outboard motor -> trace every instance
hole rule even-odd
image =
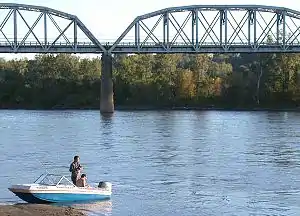
[[[105,189],[111,191],[112,187],[112,184],[109,182],[101,181],[100,183],[99,181],[98,188],[100,188]]]

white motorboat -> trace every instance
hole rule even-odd
[[[78,187],[73,184],[69,179],[64,176],[47,173],[43,174],[31,184],[18,184],[10,186],[8,189],[21,199],[29,203],[57,203],[85,201],[93,201],[110,199],[112,192],[112,184],[109,182],[100,182],[98,187]]]

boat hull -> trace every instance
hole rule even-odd
[[[71,194],[51,193],[32,193],[34,194],[29,193],[25,193],[15,192],[14,194],[24,201],[30,203],[40,204],[55,203],[77,202],[88,201],[97,201],[110,199],[110,196],[106,195],[90,194]]]
[[[46,204],[51,203],[51,202],[43,200],[40,199],[34,196],[33,194],[29,193],[14,192],[15,195],[24,201],[28,203],[37,204]]]
[[[103,191],[98,189],[88,188],[63,188],[43,187],[43,189],[39,189],[38,190],[39,186],[27,186],[17,185],[8,189],[21,199],[26,202],[31,203],[41,204],[50,203],[57,203],[76,202],[97,201],[110,199],[111,195],[111,191]]]

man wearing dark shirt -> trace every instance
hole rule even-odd
[[[71,174],[71,179],[74,185],[76,185],[76,182],[80,176],[80,171],[82,167],[81,166],[79,162],[79,156],[74,156],[74,160],[70,165],[69,171],[73,174]]]

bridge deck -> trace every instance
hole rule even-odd
[[[205,43],[197,45],[198,44],[187,44],[182,42],[178,42],[173,44],[153,43],[138,44],[138,45],[133,42],[128,42],[126,43],[120,43],[113,49],[112,53],[182,53],[237,53],[270,52],[278,53],[279,52],[284,52],[288,53],[293,52],[300,52],[300,43],[295,43],[285,47],[281,44],[275,43],[267,43],[256,45],[254,44],[236,43],[228,45],[223,44]],[[92,43],[88,42],[78,42],[77,44],[71,43],[59,43],[43,45],[33,41],[20,44],[22,43],[17,43],[16,50],[12,44],[5,42],[0,42],[0,53],[95,53],[95,54],[104,52],[97,46]],[[114,45],[111,43],[102,43],[103,47],[108,50]]]

